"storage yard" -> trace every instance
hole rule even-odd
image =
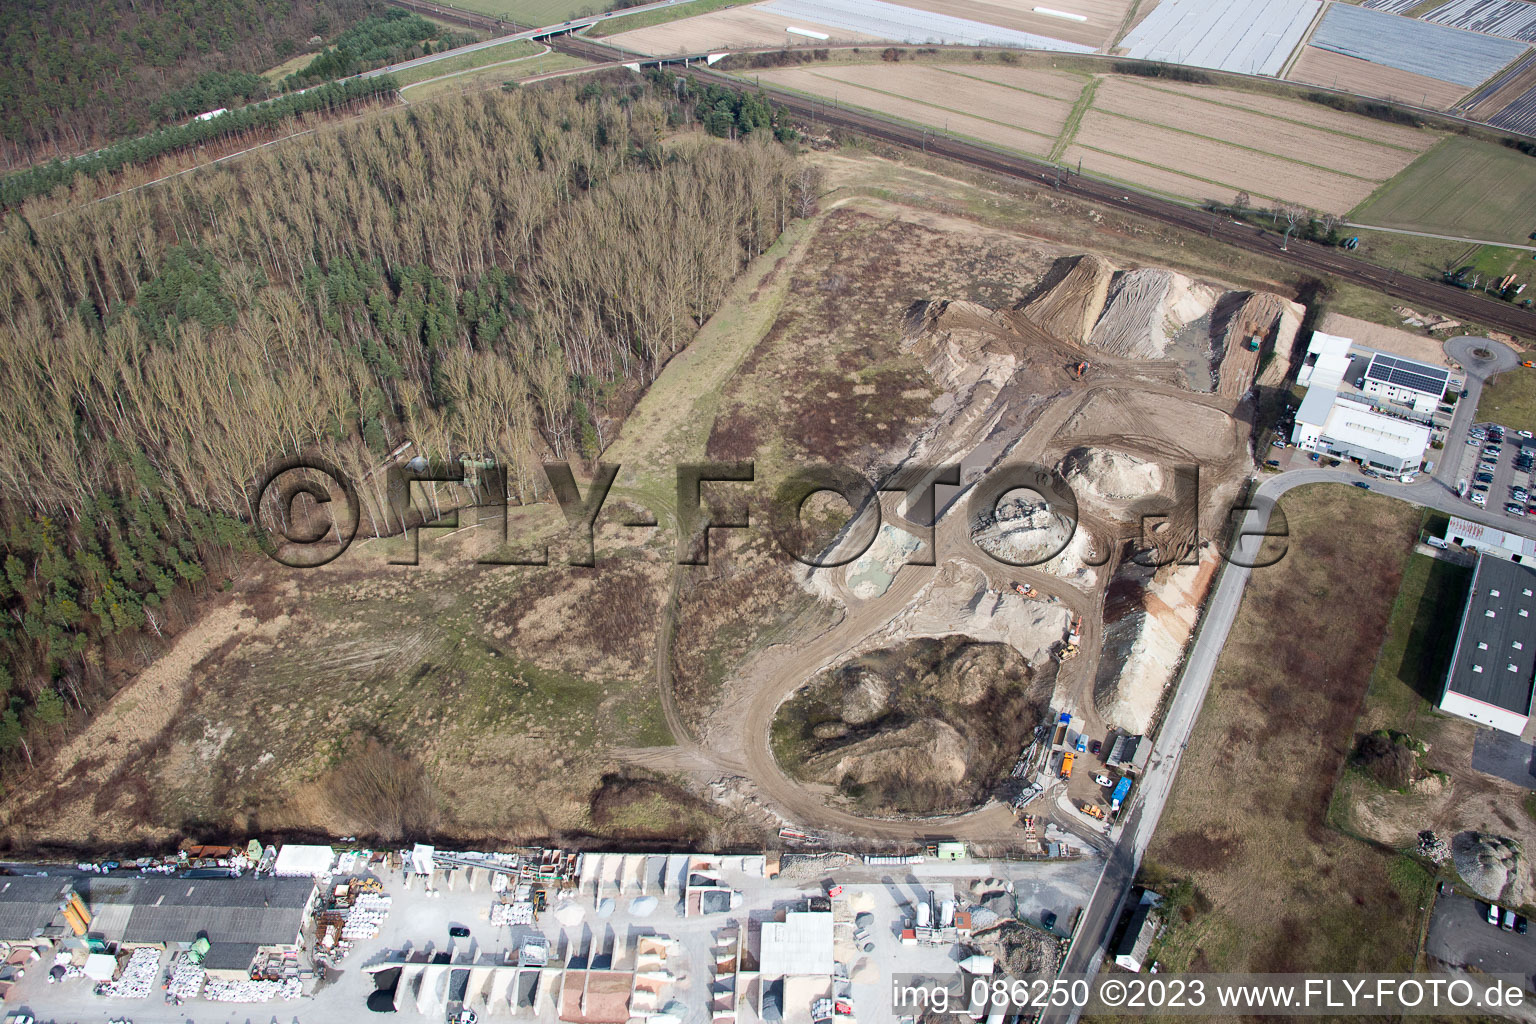
[[[1055,970],[1077,909],[1084,903],[1102,862],[1079,852],[1038,863],[979,859],[962,843],[937,843],[912,855],[863,859],[828,851],[807,855],[595,854],[531,848],[506,853],[450,852],[420,845],[394,851],[295,847],[313,867],[306,877],[275,877],[272,857],[244,860],[245,846],[164,860],[180,878],[140,878],[163,862],[87,873],[50,864],[48,876],[18,875],[0,879],[0,913],[7,977],[0,985],[5,1007],[52,1019],[130,1018],[147,1024],[232,1015],[344,1021],[391,1010],[407,1021],[453,1021],[462,1013],[603,1024],[669,1014],[673,1020],[811,1021],[813,1000],[834,998],[839,1008],[816,1019],[892,1021],[887,972],[910,971],[954,981],[957,961],[973,972]],[[253,906],[277,926],[265,943],[229,944],[222,922]],[[200,902],[174,908],[149,891],[117,910],[98,893],[147,886],[205,894]],[[144,922],[124,934],[118,918]]]

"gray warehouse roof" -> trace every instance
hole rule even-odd
[[[1493,557],[1479,557],[1465,608],[1447,685],[1449,690],[1478,701],[1526,716],[1531,710],[1533,680],[1536,676],[1536,572],[1524,565]]]
[[[67,878],[35,876],[0,876],[0,939],[19,940],[31,938],[52,921],[71,886]]]
[[[315,888],[313,880],[296,878],[234,879],[138,878],[83,879],[78,887],[92,912],[121,904],[131,907],[119,942],[191,942],[203,934],[215,945],[227,943],[262,945],[292,943],[301,931],[304,911]]]

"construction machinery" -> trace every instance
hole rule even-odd
[[[1061,645],[1057,650],[1055,655],[1058,661],[1064,663],[1073,659],[1079,654],[1079,644],[1069,642]]]
[[[1064,780],[1069,780],[1071,776],[1075,757],[1075,753],[1069,752],[1064,755],[1060,771],[1060,777]]]
[[[1520,366],[1529,368],[1532,367],[1536,367],[1536,361],[1528,360],[1523,360]]]
[[[1085,360],[1082,360],[1075,364],[1071,370],[1074,380],[1082,380],[1091,367],[1091,363]]]
[[[1093,818],[1100,820],[1104,820],[1104,813],[1102,809],[1095,804],[1088,802],[1082,802],[1079,809],[1085,814]]]
[[[1037,590],[1031,585],[1024,583],[1015,581],[1012,585],[1013,590],[1020,596],[1027,599],[1037,597]]]

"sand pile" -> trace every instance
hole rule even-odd
[[[1506,905],[1523,905],[1531,902],[1531,889],[1520,843],[1514,839],[1473,831],[1457,833],[1451,843],[1454,864],[1463,881],[1478,894],[1491,901]]]
[[[1078,494],[1079,500],[1092,499],[1113,503],[1138,501],[1158,494],[1164,486],[1164,473],[1158,465],[1127,453],[1109,449],[1082,447],[1069,452],[1057,467]]]
[[[984,642],[1004,642],[1020,653],[1031,666],[1048,663],[1050,647],[1063,637],[1070,618],[1065,606],[1045,600],[1024,600],[1015,595],[991,590],[979,570],[967,566],[962,574],[948,564],[922,598],[893,618],[884,635],[902,637],[941,637],[960,634]]]
[[[915,350],[941,390],[963,398],[981,384],[999,387],[1013,376],[1017,363],[1016,356],[1002,343],[1001,336],[1007,329],[1001,315],[979,304],[963,300],[934,300],[917,303],[909,309],[904,322],[905,343]]]
[[[1023,317],[1053,336],[1080,345],[1087,341],[1104,307],[1115,268],[1108,260],[1097,254],[1090,253],[1074,258],[1070,257],[1060,260],[1047,279],[1065,270],[1058,281],[1025,305],[1021,311]]]
[[[1163,358],[1172,338],[1187,325],[1208,313],[1215,300],[1215,290],[1172,271],[1158,268],[1142,268],[1117,275],[1109,290],[1107,304],[1090,337],[1091,344],[1112,355],[1139,358]]]
[[[1217,553],[1208,550],[1198,566],[1169,565],[1157,570],[1131,564],[1123,566],[1109,586],[1103,631],[1103,651],[1094,687],[1094,705],[1106,723],[1138,735],[1149,731],[1165,690],[1178,671],[1217,564]]]

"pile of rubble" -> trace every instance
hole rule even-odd
[[[1419,855],[1437,864],[1444,862],[1451,854],[1450,845],[1431,830],[1425,830],[1418,833],[1419,847]]]
[[[293,1000],[302,996],[302,983],[296,978],[290,978],[279,981],[253,980],[240,980],[228,981],[208,978],[203,993],[206,999],[216,1002],[266,1002],[277,998]]]
[[[207,973],[200,963],[195,962],[191,957],[180,956],[173,963],[166,989],[168,996],[179,1001],[195,998],[201,992]]]
[[[147,946],[135,949],[124,966],[119,977],[98,987],[97,994],[120,998],[137,999],[147,997],[154,988],[161,950]]]
[[[384,921],[388,916],[392,903],[391,896],[383,893],[366,893],[357,898],[351,908],[341,933],[342,939],[349,943],[377,937]]]

